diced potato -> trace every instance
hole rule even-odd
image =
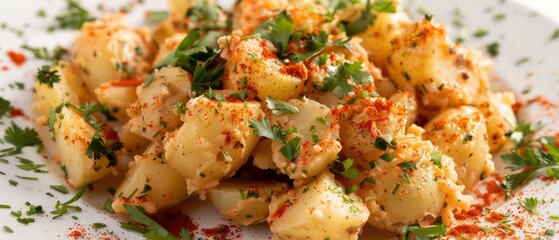
[[[421,20],[406,28],[401,35],[395,38],[392,53],[388,59],[388,71],[389,75],[400,89],[416,91],[418,95],[421,115],[428,118],[432,117],[441,109],[463,105],[472,104],[476,95],[488,89],[488,83],[489,61],[483,61],[480,54],[476,51],[465,49],[459,45],[455,45],[448,39],[445,29],[438,24],[425,20]]]
[[[346,194],[344,188],[335,180],[333,175],[328,171],[326,171],[314,179],[309,179],[309,182],[298,187],[279,197],[273,197],[269,207],[270,211],[270,215],[267,220],[273,235],[272,239],[290,239],[294,240],[305,239],[325,239],[338,240],[357,239],[362,227],[366,222],[369,216],[369,211],[358,196],[354,194]]]
[[[368,223],[378,228],[399,233],[404,225],[418,223],[423,226],[431,224],[438,216],[442,216],[445,223],[449,224],[453,218],[452,212],[456,209],[463,209],[468,208],[472,198],[462,194],[463,187],[456,185],[457,176],[452,159],[443,154],[435,158],[431,154],[437,150],[430,142],[421,140],[419,136],[407,135],[397,140],[395,149],[388,148],[383,158],[370,159],[370,163],[359,169],[371,169],[367,171],[362,170],[358,179],[353,180],[353,184],[359,184],[357,194],[361,196],[371,213]],[[436,166],[435,161],[441,161]]]
[[[365,94],[370,95],[375,92],[374,82],[375,78],[382,77],[380,71],[374,65],[369,63],[365,50],[361,47],[360,42],[354,39],[346,44],[342,47],[328,47],[323,50],[321,54],[312,59],[307,64],[309,79],[306,83],[305,95],[310,98],[321,103],[328,107],[333,108],[342,103],[349,101],[353,98]],[[330,77],[337,77],[333,75],[342,64],[360,64],[360,71],[371,75],[357,83],[351,80],[346,81],[351,88],[343,97],[338,93],[338,89],[321,89],[320,87],[328,83]]]
[[[265,222],[269,214],[268,207],[273,196],[286,193],[289,186],[285,183],[280,183],[268,181],[255,181],[239,179],[232,179],[223,182],[218,186],[208,191],[208,198],[225,219],[233,221],[234,223],[246,226],[257,223]]]
[[[408,127],[416,122],[418,113],[418,106],[416,97],[414,92],[408,91],[401,91],[392,95],[389,99],[391,101],[395,103],[406,107],[407,111],[407,116],[406,127]]]
[[[493,173],[494,167],[487,140],[487,133],[485,119],[480,111],[473,107],[463,106],[458,108],[449,109],[443,112],[438,115],[425,125],[425,132],[422,137],[429,140],[445,154],[453,158],[455,165],[455,169],[458,175],[458,183],[464,184],[466,193],[473,189],[477,182]]]
[[[165,133],[173,130],[179,127],[182,123],[180,120],[180,113],[177,112],[176,104],[180,102],[184,103],[192,96],[191,87],[191,74],[178,67],[164,67],[155,71],[153,80],[147,87],[139,86],[136,91],[138,99],[127,111],[131,118],[129,122],[130,131],[152,141],[158,141],[163,139]]]
[[[224,49],[221,56],[228,61],[225,63],[223,84],[224,88],[236,91],[247,89],[248,99],[253,99],[257,98],[263,101],[268,96],[282,100],[287,100],[298,96],[304,89],[304,81],[307,77],[307,70],[303,64],[287,65],[281,62],[275,54],[273,47],[270,42],[266,40],[248,39],[242,40],[240,36],[236,35],[221,37],[218,41],[219,46]]]
[[[69,63],[65,61],[60,61],[57,65],[53,66],[50,71],[56,71],[56,74],[59,76],[60,80],[51,86],[36,81],[33,87],[35,94],[35,100],[33,107],[38,111],[40,115],[36,121],[40,124],[46,124],[46,117],[51,109],[58,107],[61,103],[70,103],[74,105],[79,105],[79,103],[87,101],[90,97],[84,85],[83,81],[77,77],[73,69]]]
[[[249,119],[261,120],[265,115],[260,108],[260,104],[255,102],[220,102],[201,96],[190,100],[186,105],[187,110],[182,119],[184,123],[178,130],[167,135],[165,139],[165,158],[170,166],[186,178],[189,194],[197,191],[203,199],[206,190],[217,185],[219,181],[233,175],[237,169],[247,161],[250,154],[260,138],[253,134],[249,126]]]
[[[150,145],[151,141],[140,136],[130,131],[130,126],[128,122],[121,127],[119,134],[120,139],[124,146],[124,150],[126,154],[131,155],[137,155],[143,153],[149,145]]]
[[[397,36],[408,26],[412,24],[411,20],[404,10],[400,1],[391,1],[396,8],[396,13],[377,13],[375,20],[373,25],[368,27],[366,31],[357,35],[359,37],[363,39],[363,46],[367,51],[370,59],[378,66],[384,68],[387,64],[387,58],[391,55],[392,49],[392,42],[395,36]]]
[[[406,107],[381,97],[371,98],[366,98],[358,99],[354,104],[349,104],[339,108],[334,111],[339,117],[340,125],[340,134],[342,146],[341,152],[343,156],[350,157],[357,161],[366,162],[372,159],[376,159],[384,153],[376,144],[387,145],[393,141],[404,135],[406,126],[408,113]]]
[[[270,139],[264,139],[259,142],[254,149],[251,154],[253,158],[253,165],[261,169],[277,169],[277,167],[273,160],[272,145],[272,140]]]
[[[101,84],[98,88],[95,89],[95,94],[98,101],[108,108],[112,116],[113,116],[119,121],[124,123],[130,118],[126,112],[127,108],[137,101],[136,87],[142,84],[144,80],[120,80],[118,81],[112,81]]]
[[[134,161],[129,164],[129,169],[124,180],[116,191],[113,200],[112,206],[116,213],[127,213],[123,206],[125,204],[134,205],[140,205],[145,209],[148,214],[154,214],[180,204],[188,195],[185,181],[183,177],[175,171],[162,159],[163,151],[163,146],[158,143],[154,143],[143,154],[135,156]]]
[[[326,170],[328,166],[335,158],[342,146],[339,140],[339,127],[331,113],[329,108],[315,101],[305,98],[301,99],[292,99],[287,102],[298,109],[299,113],[295,114],[291,114],[271,115],[270,122],[280,124],[283,129],[288,129],[292,127],[298,130],[296,133],[289,134],[287,142],[297,137],[300,138],[299,145],[301,149],[299,155],[292,161],[284,156],[279,150],[286,144],[274,140],[271,145],[273,155],[273,160],[280,171],[293,179],[298,179],[309,178],[317,175]]]
[[[60,115],[64,116],[61,120],[58,116],[53,125],[55,145],[60,163],[66,171],[69,185],[73,187],[78,188],[88,183],[92,183],[101,179],[111,173],[116,174],[116,170],[114,166],[108,167],[110,163],[107,157],[103,156],[97,160],[87,157],[87,150],[96,130],[91,125],[84,120],[82,116],[73,109],[65,107],[61,109]],[[114,139],[116,133],[107,125],[101,133],[102,139],[109,144],[118,139]]]
[[[490,148],[490,152],[494,152],[504,145],[508,143],[509,141],[505,134],[513,129],[517,124],[517,120],[512,107],[516,102],[513,94],[509,92],[485,92],[485,93],[478,95],[474,104],[483,114],[486,120],[488,140]]]
[[[238,29],[242,31],[245,35],[250,35],[254,30],[257,27],[263,22],[269,19],[274,18],[277,13],[274,11],[281,9],[285,9],[288,5],[288,0],[242,0],[237,3],[234,8],[233,13],[232,19],[233,29]]]
[[[103,18],[92,22],[87,22],[83,24],[80,35],[76,40],[71,52],[72,62],[78,73],[85,82],[88,89],[91,93],[104,82],[130,79],[143,78],[151,68],[151,59],[153,54],[150,46],[141,32],[136,32],[125,25],[121,16],[115,15],[108,15]]]

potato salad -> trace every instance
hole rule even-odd
[[[516,101],[511,93],[491,91],[489,79],[491,61],[479,52],[456,43],[449,38],[446,27],[430,16],[414,21],[404,12],[401,1],[271,0],[239,0],[230,11],[225,11],[212,0],[168,0],[169,13],[165,20],[154,25],[132,28],[125,23],[121,15],[109,14],[96,20],[84,23],[73,44],[69,59],[40,69],[42,80],[35,83],[35,108],[39,114],[36,122],[49,128],[61,166],[67,171],[67,180],[72,187],[79,188],[113,174],[125,175],[124,181],[118,183],[111,206],[116,213],[131,214],[129,206],[141,208],[147,214],[156,214],[177,206],[187,198],[198,198],[212,203],[223,218],[243,226],[267,222],[274,239],[295,240],[304,239],[337,240],[358,239],[365,225],[400,234],[421,234],[421,229],[429,231],[430,237],[443,236],[456,211],[467,209],[472,203],[471,193],[479,182],[494,172],[492,154],[508,142],[506,134],[518,124],[512,106]],[[117,165],[128,165],[126,172],[117,172]]]

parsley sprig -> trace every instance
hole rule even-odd
[[[354,166],[353,168],[354,160],[350,158],[342,161],[339,160],[339,156],[336,156],[335,158],[329,166],[330,170],[344,177],[353,179],[358,178],[358,171]]]
[[[342,99],[348,95],[354,90],[352,85],[350,85],[349,80],[350,80],[355,84],[363,84],[372,82],[372,78],[371,74],[362,70],[362,62],[347,63],[347,62],[341,65],[335,66],[332,65],[327,68],[329,76],[325,78],[325,82],[321,84],[315,84],[314,88],[320,91],[327,92],[333,92],[338,98]]]
[[[80,29],[83,24],[88,21],[93,21],[96,19],[90,15],[88,11],[83,8],[79,3],[74,0],[67,0],[67,7],[61,13],[56,16],[56,19],[60,28],[65,29]]]
[[[434,225],[423,227],[421,227],[417,224],[413,224],[404,226],[402,230],[403,232],[403,240],[409,240],[411,239],[412,232],[416,239],[424,240],[437,239],[446,236],[447,232],[446,226],[442,223],[442,219],[439,217],[434,223]]]
[[[38,69],[38,70],[36,78],[41,84],[45,84],[49,86],[49,87],[53,87],[53,84],[59,82],[60,80],[60,76],[58,75],[58,71],[56,70],[51,71],[51,66],[45,65]]]
[[[294,23],[289,14],[284,10],[275,17],[275,19],[271,19],[263,23],[255,29],[255,33],[260,34],[262,38],[269,40],[274,46],[277,50],[278,57],[283,58],[287,57],[288,47],[289,43],[300,38],[300,33],[295,32],[294,27]]]
[[[273,126],[271,125],[269,119],[265,117],[262,121],[258,121],[253,119],[249,119],[250,128],[254,129],[254,134],[274,140],[284,144],[284,146],[280,148],[280,153],[285,157],[292,162],[300,155],[301,149],[300,143],[301,139],[300,137],[295,137],[288,141],[288,135],[292,133],[296,133],[297,129],[292,127],[284,131],[281,127]]]
[[[505,179],[499,185],[505,192],[505,197],[507,198],[511,196],[511,192],[526,182],[540,170],[546,170],[547,175],[556,179],[559,178],[559,148],[556,144],[559,140],[559,139],[552,137],[543,137],[538,140],[540,146],[527,146],[513,149],[510,153],[505,154],[501,156],[504,162],[509,164],[506,168],[512,171],[522,170],[520,172],[513,174],[505,174]]]
[[[50,213],[54,214],[53,219],[57,219],[65,214],[70,210],[78,211],[79,212],[82,210],[81,207],[73,205],[72,204],[79,200],[82,197],[86,190],[87,186],[87,184],[85,184],[77,194],[67,201],[63,203],[59,202],[58,200],[55,206],[55,210],[51,211]]]
[[[37,132],[31,128],[22,128],[17,125],[13,122],[11,122],[11,126],[5,130],[4,138],[3,138],[5,142],[13,146],[12,148],[4,149],[0,151],[1,152],[0,157],[12,156],[21,153],[23,148],[30,146],[36,146],[41,147],[43,146],[42,142],[39,137]]]
[[[267,107],[272,110],[272,113],[276,115],[287,114],[295,114],[299,113],[299,112],[298,108],[288,103],[268,96],[266,99]]]
[[[142,212],[140,207],[134,207],[128,204],[124,204],[124,208],[130,215],[130,219],[132,222],[132,224],[121,222],[120,221],[121,227],[138,232],[142,233],[144,238],[149,239],[174,240],[191,240],[191,234],[189,230],[182,228],[179,234],[179,238],[177,238],[171,234],[164,228],[156,222],[150,218]]]
[[[167,66],[177,66],[182,68],[192,74],[192,89],[196,94],[201,94],[211,87],[217,87],[221,85],[223,74],[224,64],[218,61],[217,57],[219,56],[220,51],[213,49],[211,45],[216,41],[206,39],[212,36],[206,35],[202,37],[201,33],[197,31],[192,31],[180,42],[178,46],[161,60],[155,64],[152,73],[146,77],[143,87],[147,87],[154,80],[154,70]]]

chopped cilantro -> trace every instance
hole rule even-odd
[[[38,81],[42,84],[45,84],[49,86],[49,87],[53,87],[53,84],[58,82],[60,81],[60,77],[57,73],[59,72],[56,70],[52,71],[50,70],[51,66],[45,65],[38,69],[37,77],[36,75]]]
[[[0,96],[0,117],[4,116],[6,113],[10,113],[11,108],[11,103],[7,100]]]
[[[350,158],[346,159],[347,160],[340,161],[338,156],[336,156],[336,157],[332,162],[329,167],[331,171],[347,178],[354,179],[358,178],[358,170],[354,167],[352,167],[354,163],[354,160]]]
[[[59,192],[63,194],[68,194],[69,192],[67,187],[63,185],[50,185],[49,187],[54,190]]]
[[[91,16],[90,16],[89,12],[80,6],[78,2],[74,0],[67,0],[67,7],[61,12],[56,16],[56,19],[60,28],[67,29],[80,29],[82,25],[86,22],[96,20]]]
[[[99,222],[96,222],[92,224],[92,227],[96,229],[105,228],[107,225],[103,223]]]
[[[522,170],[521,172],[513,174],[505,174],[505,180],[498,185],[505,190],[505,197],[508,198],[511,194],[512,191],[527,181],[538,171],[545,168],[549,177],[559,178],[559,148],[555,143],[559,141],[557,138],[551,137],[543,137],[539,139],[539,146],[529,146],[518,148],[514,148],[511,152],[501,156],[504,162],[509,164],[506,168],[513,171]]]
[[[81,207],[72,205],[71,204],[79,200],[85,192],[87,187],[87,184],[82,187],[82,188],[76,195],[67,201],[63,203],[59,202],[58,200],[55,206],[55,210],[51,211],[50,213],[54,214],[53,219],[56,219],[62,216],[70,210],[81,211]]]
[[[424,227],[420,227],[419,224],[413,224],[404,226],[402,230],[403,232],[403,240],[408,240],[412,239],[411,234],[415,235],[415,238],[424,240],[435,239],[446,236],[447,232],[446,226],[442,222],[440,217],[435,221],[434,225]]]
[[[380,158],[385,161],[387,162],[391,162],[391,161],[396,158],[391,154],[389,153],[385,153],[381,155]]]
[[[112,207],[112,203],[111,199],[107,199],[103,205],[103,207],[106,211],[110,213],[114,213],[115,212],[113,208]]]
[[[431,159],[431,160],[435,166],[436,165],[438,168],[442,168],[442,161],[441,163],[442,156],[442,152],[438,150],[437,150],[430,153]]]
[[[276,115],[287,114],[295,114],[299,113],[299,110],[294,106],[286,102],[275,99],[267,95],[266,99],[267,107],[272,110],[272,113]]]
[[[520,201],[520,205],[528,211],[532,213],[534,213],[536,212],[536,208],[538,203],[538,199],[536,198],[525,198],[521,203]]]
[[[499,44],[496,42],[489,44],[486,46],[487,50],[491,57],[495,57],[498,56],[499,52]]]
[[[39,138],[38,134],[35,130],[31,128],[27,128],[27,127],[23,129],[17,125],[13,122],[11,122],[11,126],[5,130],[4,139],[5,142],[10,144],[14,147],[6,153],[3,154],[3,156],[14,155],[20,153],[23,148],[29,146],[37,146],[41,147],[42,143]]]
[[[325,82],[322,84],[315,84],[314,88],[320,91],[327,92],[333,91],[336,96],[341,99],[348,95],[354,90],[352,86],[347,82],[350,80],[355,84],[363,84],[372,82],[372,78],[370,73],[362,71],[362,62],[355,62],[353,63],[344,63],[339,66],[328,66],[328,75],[330,75],[325,78]]]
[[[488,33],[487,29],[483,28],[479,28],[474,34],[475,37],[482,37],[487,35]]]
[[[288,47],[289,42],[294,38],[298,38],[294,29],[294,25],[293,21],[285,9],[275,17],[275,19],[267,21],[258,26],[255,32],[261,34],[262,38],[269,40],[274,46],[277,50],[277,55],[281,58],[285,57]]]

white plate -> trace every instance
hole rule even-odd
[[[448,24],[451,29],[455,16],[454,11],[458,6],[464,14],[470,38],[465,44],[470,47],[483,49],[486,44],[497,41],[500,45],[500,53],[495,62],[494,71],[500,80],[492,82],[494,86],[511,90],[524,102],[541,95],[553,103],[559,103],[559,65],[556,59],[559,55],[559,40],[549,41],[559,24],[537,14],[523,6],[510,1],[490,0],[461,1],[435,0],[409,1],[407,9],[416,19],[423,17],[417,10],[420,5],[435,15],[435,21]],[[10,164],[0,163],[0,171],[7,175],[0,175],[0,204],[9,204],[12,209],[0,209],[0,239],[74,239],[72,233],[76,230],[86,239],[110,238],[121,239],[136,239],[141,237],[119,227],[119,217],[106,214],[102,207],[103,202],[111,196],[105,189],[120,178],[109,179],[94,185],[95,191],[88,191],[78,203],[84,211],[67,214],[60,219],[53,220],[51,213],[57,200],[65,201],[71,198],[76,191],[64,195],[49,189],[49,185],[65,184],[62,172],[56,164],[42,156],[57,150],[47,149],[46,153],[37,153],[34,148],[26,148],[23,155],[38,163],[44,162],[49,174],[26,172],[16,167],[17,159],[9,157]],[[0,10],[0,23],[7,23],[7,29],[0,29],[0,96],[10,100],[13,106],[23,110],[26,116],[32,116],[32,86],[36,69],[46,63],[30,59],[21,67],[14,66],[5,54],[9,50],[23,52],[19,47],[25,43],[34,46],[45,46],[51,48],[59,44],[68,48],[75,35],[75,31],[58,31],[54,33],[47,33],[48,26],[55,24],[53,18],[66,2],[62,0],[41,1],[29,0],[18,0],[3,4]],[[514,220],[524,222],[523,227],[515,227],[515,235],[521,238],[542,236],[546,229],[557,230],[557,221],[549,220],[549,215],[559,215],[559,199],[551,200],[559,197],[559,184],[546,182],[536,179],[508,202],[494,210],[501,213],[511,212]],[[183,208],[199,227],[195,233],[197,237],[203,237],[202,228],[212,228],[225,223],[212,207],[190,199]],[[556,122],[559,118],[559,110],[555,104],[551,109],[535,102],[521,111],[522,118],[535,122],[540,120],[549,124],[545,134],[558,133]],[[142,23],[146,9],[165,10],[165,0],[145,0],[145,4],[137,4],[127,19],[134,26]],[[36,214],[36,222],[25,225],[18,222],[9,212],[15,210],[27,211],[26,200],[35,205],[42,205],[46,213],[40,216]],[[234,226],[236,234],[230,234],[228,238],[257,239],[268,238],[269,234],[265,223],[254,227],[240,229]],[[518,201],[526,197],[545,199],[547,203],[538,205],[538,214],[529,214],[518,206]],[[102,1],[108,9],[117,9],[121,6],[134,1],[106,1],[100,0],[83,3],[87,8],[98,14],[97,7]],[[11,120],[21,126],[33,126],[33,122],[24,117],[1,118],[0,137]],[[381,239],[389,236],[378,235],[368,226],[361,239]],[[488,28],[489,34],[482,38],[475,38],[471,35],[480,27]],[[91,225],[96,222],[104,222],[108,227],[96,231]],[[39,177],[39,181],[20,180],[15,175]],[[507,17],[501,22],[493,21],[494,14],[504,13]],[[47,18],[37,18],[38,9],[46,9]],[[11,29],[23,29],[23,37],[19,37]],[[15,187],[8,184],[9,178],[18,181],[19,185]],[[17,82],[25,84],[21,91],[12,85]],[[480,226],[495,227],[495,223],[480,222]],[[13,229],[14,233],[8,233],[1,229],[4,225]],[[529,57],[527,62],[516,66],[517,60]],[[43,128],[41,134],[44,139],[48,139],[48,133]],[[45,192],[52,192],[54,197],[47,196]],[[531,89],[528,94],[521,93],[527,89]],[[6,65],[9,71],[1,70]],[[0,150],[6,146],[0,144]],[[70,216],[77,216],[77,221]],[[238,232],[242,237],[236,237]]]

